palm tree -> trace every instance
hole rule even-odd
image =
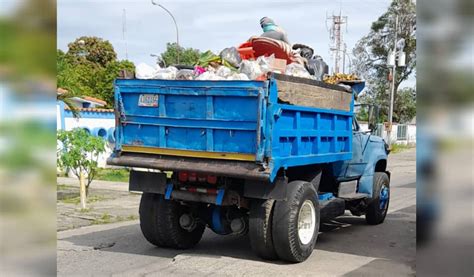
[[[72,99],[75,95],[67,90],[60,88],[58,88],[57,93],[57,99],[58,101],[62,101],[72,113],[74,118],[80,118],[80,112],[77,107],[73,104]]]

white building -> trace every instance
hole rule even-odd
[[[106,142],[106,152],[99,157],[99,167],[106,167],[106,160],[112,153],[115,143],[114,133],[115,131],[115,121],[114,110],[102,108],[107,104],[105,101],[91,97],[80,97],[72,98],[72,101],[80,113],[80,118],[74,118],[71,110],[67,108],[63,102],[59,101],[57,103],[57,130],[71,130],[75,128],[82,128],[94,136],[102,137]]]

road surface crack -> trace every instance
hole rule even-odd
[[[107,248],[109,248],[113,247],[116,243],[115,242],[112,242],[108,243],[103,243],[93,247],[94,250],[99,250]]]

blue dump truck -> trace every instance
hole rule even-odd
[[[130,175],[129,190],[143,192],[139,209],[141,230],[145,238],[155,246],[182,249],[191,248],[199,242],[206,227],[220,235],[240,235],[248,233],[253,250],[263,259],[279,259],[292,262],[302,262],[311,255],[318,235],[320,222],[342,216],[347,209],[355,216],[365,215],[368,224],[379,224],[383,222],[388,208],[390,192],[390,174],[387,170],[388,148],[382,138],[361,130],[354,116],[354,96],[365,85],[361,83],[354,84],[351,90],[317,81],[271,73],[266,81],[215,81],[118,79],[115,83],[116,143],[114,152],[107,162],[111,165],[133,168]]]

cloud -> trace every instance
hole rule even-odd
[[[389,0],[345,1],[291,1],[255,0],[227,1],[166,0],[159,2],[172,12],[178,22],[181,46],[197,48],[204,51],[210,49],[217,52],[226,47],[240,44],[251,36],[260,34],[259,18],[269,16],[287,31],[290,41],[294,43],[299,42],[310,45],[330,64],[329,45],[329,37],[326,27],[326,16],[341,9],[349,18],[348,32],[343,34],[349,49],[353,47],[359,38],[368,33],[371,23],[385,11],[389,4]],[[166,42],[175,42],[176,36],[174,25],[167,13],[147,0],[138,1],[88,0],[58,0],[58,47],[67,51],[67,44],[82,35],[94,35],[110,40],[121,58],[125,58],[125,42],[122,38],[122,20],[123,10],[126,9],[127,29],[126,34],[129,58],[135,63],[144,62],[154,63],[154,59],[150,57],[150,53],[160,53],[165,50]]]

